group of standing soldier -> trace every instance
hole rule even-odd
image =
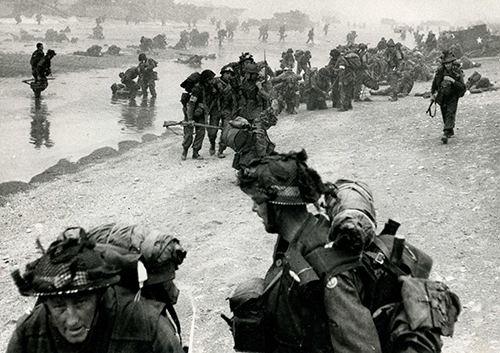
[[[190,147],[192,149],[192,159],[202,159],[200,152],[207,128],[208,136],[210,144],[209,153],[220,158],[225,158],[226,142],[221,138],[217,147],[217,135],[219,129],[225,130],[231,126],[238,126],[258,131],[258,126],[267,115],[274,115],[278,113],[271,105],[272,98],[265,88],[267,82],[262,82],[260,75],[262,67],[257,64],[249,53],[243,53],[237,62],[229,63],[222,68],[218,77],[211,69],[204,70],[200,73],[196,72],[190,75],[180,86],[186,91],[182,94],[181,100],[184,116],[184,137],[182,145],[183,149],[181,156],[182,161],[186,159]],[[267,75],[264,67],[262,75]],[[238,118],[238,122],[230,123]],[[258,147],[258,141],[253,144]]]

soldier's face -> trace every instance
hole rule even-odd
[[[450,70],[452,67],[452,63],[451,62],[449,63],[445,63],[444,65],[447,70]]]
[[[63,337],[71,344],[75,344],[84,342],[89,334],[96,311],[97,305],[97,295],[94,293],[84,293],[67,296],[48,298],[46,304],[49,310],[51,321]]]

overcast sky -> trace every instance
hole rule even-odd
[[[442,19],[452,23],[465,19],[471,21],[483,20],[488,21],[500,18],[500,0],[273,0],[182,0],[182,2],[190,2],[200,4],[226,5],[232,7],[248,8],[250,10],[243,16],[261,18],[272,17],[272,13],[279,11],[285,11],[296,9],[306,12],[313,16],[315,20],[320,20],[323,15],[335,13],[341,14],[343,22],[378,22],[380,18],[387,17],[409,22],[413,21]]]

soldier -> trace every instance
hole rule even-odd
[[[161,315],[163,306],[156,302],[144,300],[134,300],[134,294],[116,285],[120,280],[119,273],[122,267],[117,265],[129,261],[117,252],[113,255],[116,261],[112,262],[104,259],[101,252],[96,251],[94,243],[83,233],[79,238],[69,237],[54,241],[42,256],[26,266],[25,272],[15,271],[12,275],[21,294],[25,296],[38,296],[38,302],[30,313],[20,319],[7,348],[7,353],[20,353],[80,352],[87,351],[137,353],[146,351],[161,353],[171,352],[182,353],[182,349],[174,328],[168,319]]]
[[[35,97],[39,97],[41,91],[45,90],[48,86],[48,81],[47,76],[51,75],[52,71],[51,70],[51,61],[56,54],[55,50],[49,49],[46,54],[38,63],[36,67],[36,74],[35,85],[39,85],[35,91]]]
[[[310,61],[312,57],[310,50],[306,50],[303,54],[296,58],[297,62],[297,75],[301,75],[302,71],[306,74],[311,68],[311,63]],[[295,53],[298,54],[298,51]]]
[[[281,25],[279,28],[278,35],[279,33],[279,42],[284,42],[287,35],[286,34],[286,29],[285,25]]]
[[[181,327],[179,319],[174,307],[177,301],[180,292],[174,282],[176,271],[185,259],[187,253],[181,245],[179,240],[169,233],[139,225],[134,225],[110,223],[94,227],[88,231],[88,238],[96,243],[96,249],[102,252],[105,259],[117,251],[131,259],[133,266],[124,266],[120,274],[120,284],[134,293],[138,293],[146,299],[157,301],[165,305],[161,315],[174,321],[179,337],[181,333]],[[137,268],[144,265],[148,278],[141,284],[144,279],[138,277]]]
[[[273,154],[275,153],[275,145],[270,139],[267,132],[271,127],[277,124],[277,118],[278,102],[273,100],[271,107],[261,112],[252,124],[242,118],[238,118],[229,123],[234,127],[238,127],[246,129],[246,138],[242,144],[235,151],[232,167],[237,170],[241,170],[249,166],[254,161]]]
[[[337,49],[332,49],[329,54],[330,56],[329,62],[327,66],[330,72],[331,89],[331,93],[332,107],[335,108],[341,108],[340,101],[340,94],[339,75],[339,71],[336,67],[337,62],[342,53]]]
[[[213,88],[210,95],[210,119],[209,121],[210,125],[218,127],[224,127],[235,114],[237,110],[237,98],[233,89],[231,83],[234,78],[234,69],[230,66],[224,66],[220,72],[220,77],[214,79],[212,86]],[[209,151],[210,155],[215,155],[216,140],[218,129],[213,128],[208,128],[207,131],[210,143],[210,147]],[[226,147],[220,139],[217,157],[220,158],[225,158],[224,151]]]
[[[43,45],[42,43],[37,43],[36,45],[36,49],[32,54],[30,61],[30,63],[32,70],[32,74],[35,80],[36,83],[37,81],[37,66],[39,62],[43,59],[45,55]]]
[[[139,75],[139,71],[138,67],[135,67],[135,66],[128,69],[123,73],[123,72],[118,75],[121,79],[121,83],[125,85],[125,87],[129,93],[129,98],[133,99],[136,97],[138,86],[137,82],[135,80]]]
[[[377,50],[379,51],[383,51],[387,49],[387,43],[385,37],[382,37],[378,43],[377,46]]]
[[[430,258],[414,247],[404,254],[415,261],[395,256],[392,260],[384,255],[393,247],[394,239],[385,228],[379,236],[375,235],[376,222],[372,196],[364,184],[341,179],[329,188],[324,184],[317,172],[307,166],[305,150],[297,153],[279,154],[256,160],[239,173],[239,188],[253,199],[252,210],[262,219],[266,232],[277,235],[272,264],[264,279],[253,279],[239,285],[228,300],[234,315],[232,319],[224,318],[231,324],[236,351],[257,352],[317,353],[321,352],[438,353],[441,348],[440,335],[451,335],[460,307],[458,297],[442,283],[428,280]],[[322,195],[326,197],[330,219],[309,213],[307,205],[316,204]],[[432,301],[433,305],[420,306],[422,297]],[[403,286],[397,278],[404,273]],[[429,324],[421,324],[423,319],[430,320]],[[405,309],[417,313],[410,316]],[[384,244],[384,253],[377,246]],[[435,314],[439,315],[439,320],[432,320]]]
[[[346,54],[343,55],[341,54],[335,66],[335,69],[337,73],[338,78],[339,106],[339,111],[343,112],[352,109],[352,104],[354,89],[355,80],[356,78],[355,69],[349,62],[346,58]]]
[[[281,61],[280,65],[282,69],[288,68],[289,69],[293,70],[295,66],[295,63],[294,52],[292,48],[288,48],[286,52],[284,54]]]
[[[354,101],[358,102],[361,101],[361,97],[363,80],[364,76],[363,71],[367,69],[367,64],[368,60],[367,55],[367,50],[368,48],[366,44],[360,43],[356,52],[360,60],[360,66],[356,68],[356,77],[354,89]]]
[[[188,123],[184,127],[184,137],[182,145],[183,149],[181,160],[186,160],[188,151],[191,146],[193,150],[192,159],[204,159],[199,153],[202,147],[203,140],[205,135],[205,128],[200,126],[196,126],[191,123],[199,123],[208,124],[209,93],[215,74],[213,71],[206,69],[200,74],[196,72],[190,75],[180,86],[187,91],[181,95],[181,103],[183,104],[184,120]],[[195,132],[195,137],[193,142],[193,132]]]
[[[306,75],[305,82],[305,93],[307,97],[306,106],[307,110],[312,110],[321,109],[319,110],[327,109],[326,100],[328,97],[328,93],[330,89],[330,77],[329,72],[327,68],[321,68],[318,72],[318,68],[314,68]]]
[[[276,76],[276,78],[272,79],[271,82],[275,83],[274,88],[278,95],[278,101],[280,105],[280,111],[284,108],[287,113],[292,114],[297,114],[296,108],[298,107],[299,103],[299,87],[298,82],[300,79],[300,77],[296,75],[290,70],[288,70]]]
[[[244,77],[241,83],[241,97],[240,97],[242,109],[241,110],[241,116],[248,120],[251,123],[257,118],[265,107],[265,99],[260,92],[261,88],[260,82],[258,82],[259,72],[258,66],[254,63],[244,64]]]
[[[328,34],[329,28],[329,24],[327,23],[326,22],[323,28],[324,35],[327,36]]]
[[[456,61],[456,57],[450,51],[443,51],[441,58],[441,65],[436,72],[432,83],[431,92],[432,96],[430,100],[434,101],[440,105],[442,115],[444,124],[442,140],[443,144],[447,144],[449,138],[454,136],[454,131],[456,114],[459,98],[465,94],[466,88],[464,81],[464,76],[459,64]]]
[[[437,39],[435,34],[434,34],[431,29],[428,33],[425,43],[425,47],[428,53],[437,48]]]
[[[227,36],[227,30],[225,29],[221,29],[217,32],[217,36],[219,47],[223,47],[222,46],[224,40]]]
[[[308,33],[308,38],[306,42],[306,44],[310,43],[314,45],[314,27],[310,29]]]
[[[385,57],[387,64],[388,74],[388,78],[390,86],[393,92],[389,100],[392,101],[397,101],[398,99],[397,93],[398,89],[398,82],[400,78],[399,67],[400,63],[403,59],[402,51],[398,48],[391,38],[387,43],[387,48],[385,53]]]
[[[155,88],[155,80],[157,80],[157,74],[153,69],[157,67],[157,63],[154,59],[146,57],[146,54],[142,53],[138,56],[139,63],[138,67],[139,73],[139,81],[140,79],[142,93],[144,98],[147,98],[148,94],[148,87],[150,91],[152,98],[156,98],[157,94]]]

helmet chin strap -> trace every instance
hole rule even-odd
[[[266,231],[270,233],[279,233],[279,230],[277,218],[277,213],[276,206],[268,202],[267,203],[267,208],[266,206],[267,212],[267,220]]]

